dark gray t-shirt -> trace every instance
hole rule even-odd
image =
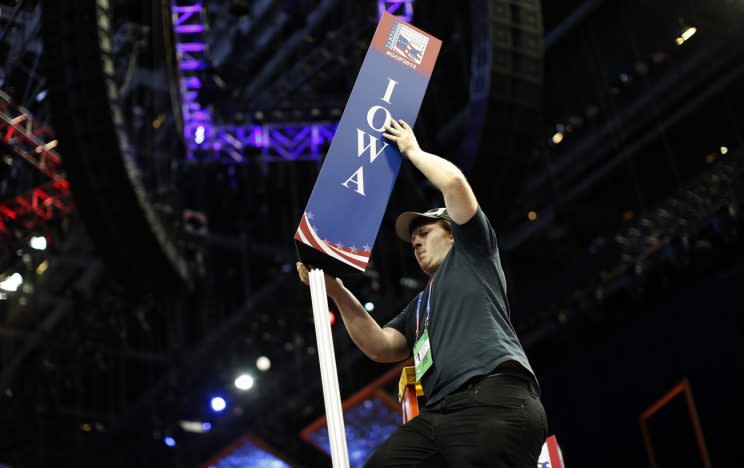
[[[429,335],[433,364],[424,375],[421,384],[428,399],[426,404],[431,405],[459,387],[472,377],[489,373],[500,364],[509,360],[516,361],[534,374],[510,320],[510,308],[507,300],[505,276],[501,264],[495,233],[483,211],[478,207],[476,214],[464,225],[451,224],[454,243],[433,279],[430,308]],[[409,349],[413,348],[416,332],[417,296],[402,311],[386,325],[399,331],[407,338]],[[420,332],[423,332],[429,288],[428,282],[420,306]]]

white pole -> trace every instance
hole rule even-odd
[[[309,274],[309,278],[315,328],[323,391],[333,468],[349,468],[348,450],[346,442],[335,355],[328,314],[329,309],[325,284],[324,272],[319,269],[313,269]]]

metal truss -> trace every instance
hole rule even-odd
[[[674,196],[667,199],[654,210],[639,218],[636,224],[628,226],[616,235],[614,241],[621,247],[625,264],[632,265],[636,273],[640,274],[649,267],[647,263],[658,256],[667,261],[674,262],[689,249],[689,239],[698,235],[706,228],[712,226],[714,231],[723,231],[724,218],[736,218],[739,206],[739,202],[736,197],[735,187],[742,174],[742,167],[739,163],[742,154],[735,153],[722,160]]]
[[[12,226],[15,229],[29,230],[52,219],[67,215],[74,210],[69,184],[63,172],[61,156],[54,150],[57,144],[53,130],[37,120],[25,109],[15,105],[8,95],[0,91],[0,136],[11,149],[14,154],[23,159],[51,178],[51,181],[28,192],[0,204],[0,235],[8,235]]]
[[[720,42],[698,51],[662,79],[601,127],[585,136],[548,168],[528,180],[523,191],[535,193],[547,185],[567,188],[560,198],[563,204],[570,202],[601,181],[609,173],[700,107],[719,92],[744,75],[744,64],[738,64],[715,76],[716,68],[704,66],[716,57],[726,57],[718,60],[728,60],[736,53],[726,50]],[[558,208],[554,199],[549,199],[542,210],[539,221],[520,224],[504,236],[504,246],[508,249],[514,249],[536,234],[554,223]],[[644,112],[655,99],[669,107],[680,96],[695,89],[701,82],[707,85],[675,109],[660,108],[658,112],[665,112],[663,119],[644,133],[644,127],[657,119],[656,113]],[[614,145],[607,145],[607,139],[621,130],[632,138],[625,147],[613,154]]]
[[[16,106],[8,95],[0,91],[0,135],[5,142],[12,147],[15,154],[24,159],[53,180],[63,179],[61,157],[54,149],[57,145],[53,130],[37,120],[24,108]]]
[[[563,324],[591,311],[599,304],[626,290],[641,287],[644,278],[669,266],[678,268],[690,262],[690,258],[717,247],[725,249],[727,245],[737,245],[741,236],[737,229],[741,222],[741,194],[736,192],[744,176],[744,170],[741,164],[742,152],[738,151],[722,160],[680,190],[620,229],[611,239],[601,238],[588,248],[596,271],[579,282],[569,297],[559,300],[545,299],[551,303],[561,303],[552,316],[525,335],[522,341],[525,346],[531,346],[557,331]]]
[[[294,122],[290,123],[240,126],[236,125],[214,126],[210,111],[199,102],[202,82],[198,72],[209,67],[205,42],[206,16],[201,0],[173,0],[171,9],[176,45],[176,53],[180,84],[183,129],[190,161],[196,160],[238,164],[253,160],[276,161],[317,160],[326,152],[338,126],[338,122]],[[386,11],[410,22],[413,14],[413,0],[377,1],[379,15]]]
[[[60,178],[32,190],[13,199],[0,204],[0,235],[8,235],[12,227],[16,229],[30,230],[50,220],[70,214],[74,209],[72,197],[67,179]]]
[[[187,0],[173,0],[171,9],[174,31],[180,90],[184,134],[188,151],[189,160],[194,158],[194,152],[200,149],[212,148],[214,141],[214,130],[212,126],[212,116],[208,109],[201,105],[199,98],[202,87],[200,71],[208,67],[209,63],[206,56],[206,46],[204,32],[206,28],[205,12],[201,1]]]
[[[314,123],[300,123],[257,125],[249,126],[222,126],[214,128],[215,140],[211,153],[211,158],[217,162],[242,163],[250,159],[257,159],[268,161],[316,160],[326,152],[338,126],[338,122],[318,122]]]

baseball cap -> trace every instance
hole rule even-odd
[[[452,221],[447,212],[446,208],[437,208],[424,212],[413,212],[411,211],[405,212],[398,216],[395,225],[396,233],[401,240],[409,243],[411,242],[410,233],[412,224],[417,220],[421,218],[434,219],[442,219],[451,223]]]

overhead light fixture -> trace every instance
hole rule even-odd
[[[22,276],[18,273],[14,273],[2,281],[0,281],[0,289],[10,292],[15,292],[22,283],[23,285],[23,280]]]
[[[153,128],[159,128],[165,120],[166,119],[166,115],[162,113],[157,116],[157,117],[153,122],[152,124]]]
[[[40,276],[44,274],[48,267],[48,260],[45,259],[38,265],[35,271],[36,271],[37,276]]]
[[[219,396],[212,398],[210,404],[211,407],[214,412],[221,412],[227,407],[225,399]]]
[[[256,367],[261,371],[267,371],[270,369],[271,365],[271,361],[265,356],[261,356],[257,359],[256,363]]]
[[[36,250],[45,250],[47,247],[47,241],[45,237],[43,236],[35,236],[30,239],[29,244],[30,247]]]
[[[208,432],[211,428],[211,423],[207,422],[180,420],[179,425],[181,429],[187,432],[198,433],[203,433]]]
[[[198,126],[195,132],[194,140],[196,144],[200,144],[204,142],[206,130],[204,126]]]
[[[682,32],[680,36],[675,39],[675,41],[678,46],[681,45],[688,40],[696,33],[697,29],[694,27],[686,27]]]
[[[235,379],[234,384],[238,389],[244,391],[248,390],[253,387],[254,383],[253,377],[247,374],[242,374]]]

